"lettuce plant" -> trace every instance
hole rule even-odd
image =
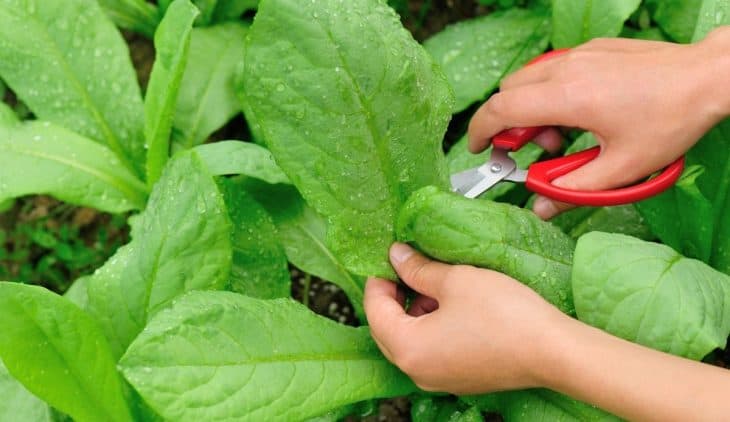
[[[177,420],[334,420],[353,411],[355,402],[402,395],[413,396],[413,420],[479,420],[481,411],[498,411],[508,420],[615,420],[601,410],[548,390],[536,389],[457,398],[426,395],[380,354],[366,327],[348,327],[323,318],[290,299],[289,263],[342,286],[364,323],[361,305],[364,276],[395,276],[387,260],[387,247],[395,240],[408,241],[431,256],[452,263],[468,263],[500,270],[522,281],[566,313],[630,341],[696,360],[724,344],[730,330],[730,280],[726,274],[727,165],[713,143],[704,140],[689,155],[693,166],[671,196],[638,205],[638,212],[602,208],[580,211],[556,225],[540,221],[524,209],[491,201],[526,197],[508,184],[495,189],[487,200],[469,200],[448,192],[448,175],[486,156],[466,157],[463,140],[444,155],[441,143],[452,113],[486,97],[503,76],[546,48],[551,26],[553,45],[573,45],[596,35],[615,36],[640,2],[606,2],[607,13],[593,13],[566,0],[479,18],[444,30],[420,46],[402,26],[397,15],[381,0],[262,0],[253,25],[234,19],[258,3],[246,0],[162,1],[156,6],[140,0],[105,1],[61,0],[46,7],[26,0],[0,0],[0,77],[32,109],[36,120],[20,121],[11,108],[0,105],[0,201],[32,193],[48,193],[68,202],[115,212],[138,212],[129,219],[133,239],[93,274],[77,280],[65,298],[35,286],[0,282],[0,393],[0,415],[26,416],[27,420],[56,420],[65,414],[78,421]],[[104,12],[120,26],[154,37],[157,59],[143,100],[121,36]],[[199,145],[238,111],[238,99],[259,145],[235,140]],[[663,218],[691,218],[693,213],[708,213],[712,225],[696,240],[658,229]],[[713,26],[726,2],[704,0],[696,32],[700,38]],[[617,234],[587,233],[596,226],[661,238],[667,245],[705,261],[686,258],[666,246]],[[681,209],[679,195],[701,195],[709,205]],[[515,156],[522,167],[541,157],[542,150],[531,147]],[[726,140],[721,126],[707,136]],[[704,176],[721,175],[717,186]],[[467,47],[476,38],[490,43]],[[489,31],[505,31],[501,41]],[[88,23],[70,32],[71,23]],[[590,142],[586,134],[575,148]]]

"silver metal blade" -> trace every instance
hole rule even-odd
[[[452,189],[468,198],[476,198],[485,192],[490,188],[502,180],[509,179],[516,169],[516,163],[507,154],[506,150],[495,148],[492,152],[490,159],[484,165],[462,172],[456,174],[451,177]]]

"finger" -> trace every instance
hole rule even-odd
[[[438,309],[439,305],[435,299],[422,295],[420,295],[413,300],[406,314],[416,317],[428,314]]]
[[[545,150],[551,153],[555,153],[559,151],[561,147],[563,140],[562,134],[559,129],[553,128],[549,128],[549,129],[539,134],[535,137],[534,142]]]
[[[533,212],[539,217],[544,220],[548,220],[563,212],[576,207],[576,205],[566,203],[558,201],[555,201],[543,196],[538,196],[533,203]]]
[[[566,83],[549,82],[524,86],[498,93],[494,95],[477,110],[470,122],[468,130],[469,144],[469,151],[478,152],[486,148],[494,135],[508,128],[554,125],[561,126],[577,126],[577,120],[582,114],[578,113],[581,103],[585,103],[584,99],[570,93],[575,91]]]
[[[393,266],[401,279],[412,288],[422,294],[437,299],[441,296],[442,286],[451,266],[431,260],[417,252],[409,246],[402,243],[394,243],[390,249],[390,259]]]
[[[364,294],[364,307],[372,335],[388,359],[392,360],[392,350],[397,347],[402,338],[409,337],[404,332],[405,322],[411,317],[407,315],[404,309],[397,299],[397,286],[394,282],[377,278],[369,278],[366,284]]]
[[[539,83],[547,81],[553,74],[555,67],[555,63],[552,59],[547,61],[524,67],[502,79],[500,83],[500,90],[503,91],[521,86]]]

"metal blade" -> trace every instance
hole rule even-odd
[[[491,155],[490,160],[481,166],[455,174],[451,177],[452,189],[468,198],[476,198],[501,181],[509,178],[516,168],[515,162],[507,155],[507,151],[498,148],[494,148]]]

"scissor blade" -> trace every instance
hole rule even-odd
[[[451,181],[452,191],[456,192],[463,195],[476,184],[480,182],[484,177],[480,172],[479,174],[479,168],[475,167],[468,170],[457,173],[451,176],[450,181]]]
[[[509,179],[516,169],[516,164],[509,156],[508,158],[506,151],[499,149],[494,149],[491,155],[491,159],[481,166],[455,174],[451,177],[452,189],[468,198],[476,198],[502,180]]]

